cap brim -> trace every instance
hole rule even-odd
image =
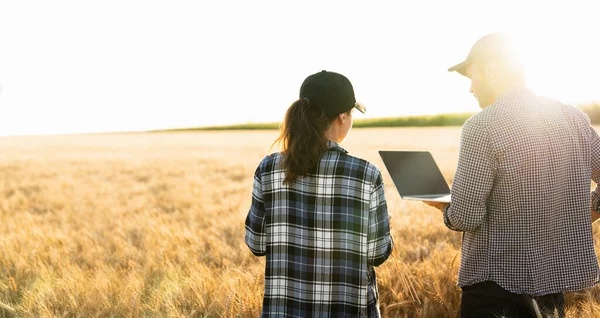
[[[448,70],[449,72],[453,72],[455,71],[464,76],[467,76],[466,71],[468,65],[467,60],[449,68]]]
[[[366,107],[362,104],[358,102],[356,102],[354,106],[357,109],[362,113],[365,114],[366,112]]]

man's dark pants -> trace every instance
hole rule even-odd
[[[512,293],[504,289],[494,282],[490,281],[487,281],[469,286],[462,287],[461,317],[465,318],[478,317],[476,318],[489,317],[537,317],[533,301],[534,299],[543,317],[564,317],[564,294],[558,293],[534,297],[527,295]]]

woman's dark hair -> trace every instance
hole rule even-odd
[[[327,140],[325,136],[325,132],[336,117],[329,119],[325,112],[320,108],[312,106],[307,98],[303,98],[294,102],[287,110],[281,129],[280,135],[274,144],[279,143],[281,147],[284,158],[284,165],[285,177],[283,183],[288,184],[294,182],[299,176],[305,176],[314,169],[321,158],[327,150]]]

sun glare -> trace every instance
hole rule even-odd
[[[598,51],[598,47],[584,34],[579,33],[576,37],[570,37],[566,35],[548,34],[544,36],[515,36],[515,45],[526,68],[528,86],[539,94],[571,103],[592,102],[594,81],[598,84],[597,73],[600,69],[597,65],[590,65],[589,61],[596,61],[591,55]]]

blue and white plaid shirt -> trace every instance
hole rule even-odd
[[[382,177],[379,169],[367,161],[351,156],[335,142],[329,141],[329,148],[318,164],[314,172],[288,185],[284,185],[283,155],[279,152],[263,158],[255,173],[251,207],[247,217],[245,242],[256,256],[266,256],[265,285],[262,317],[379,317],[378,296],[374,267],[383,263],[392,252],[393,242],[390,231]]]
[[[590,179],[600,183],[600,137],[590,125],[589,119],[581,110],[535,94],[527,89],[516,89],[502,95],[492,104],[468,120],[463,127],[458,165],[451,192],[453,201],[444,211],[445,224],[451,229],[464,232],[458,285],[462,287],[489,280],[495,282],[510,292],[535,296],[588,288],[598,283],[599,269],[592,236],[591,209],[596,209],[599,199],[599,188],[590,196]]]

